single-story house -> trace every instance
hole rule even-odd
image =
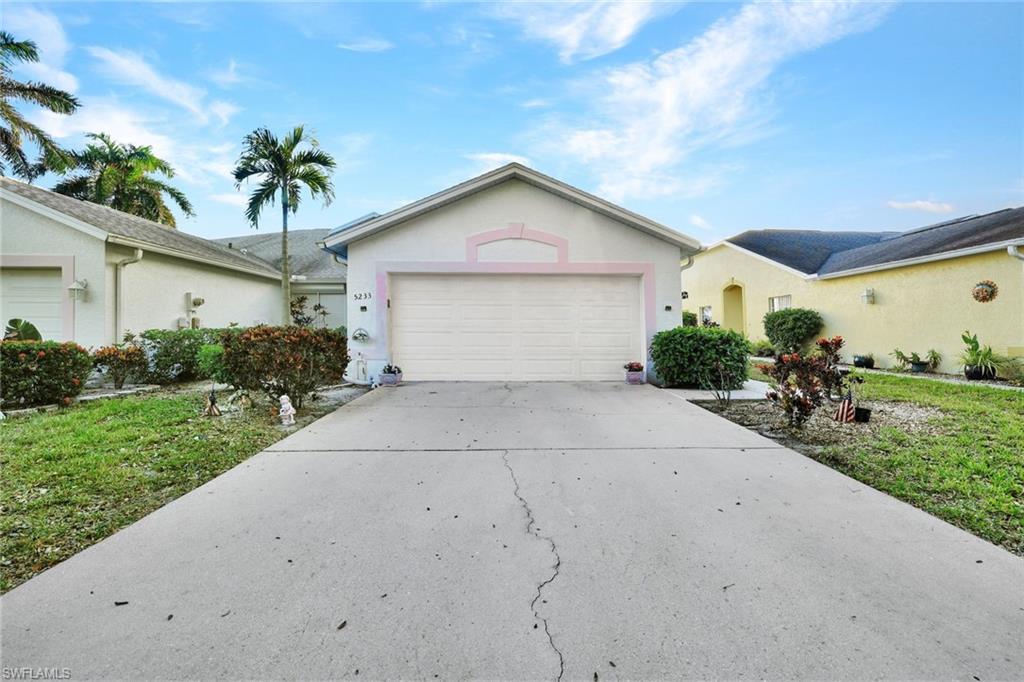
[[[119,341],[126,330],[139,331],[151,328],[210,327],[280,322],[280,274],[277,268],[253,255],[103,206],[84,202],[8,178],[0,178],[0,322],[19,317],[36,324],[45,339],[72,340],[90,348]]]
[[[323,244],[348,264],[350,380],[370,381],[388,361],[399,366],[408,380],[621,380],[626,361],[647,361],[650,340],[657,331],[677,327],[680,321],[680,261],[698,252],[700,244],[686,235],[514,162],[390,212],[355,221],[326,236]]]
[[[327,315],[315,315],[314,325],[335,328],[346,325],[347,316],[346,293],[346,266],[320,245],[331,230],[325,229],[305,229],[288,231],[288,243],[292,298],[307,296],[306,311],[312,316],[315,306],[319,304]],[[254,256],[267,263],[277,270],[281,268],[281,236],[279,232],[257,232],[235,237],[220,238],[213,241],[247,255]]]
[[[886,367],[889,354],[895,349],[923,354],[933,348],[942,355],[941,371],[957,372],[962,331],[969,330],[1000,354],[1024,357],[1024,208],[1014,208],[940,223],[905,232],[839,232],[800,230],[752,230],[708,246],[681,275],[685,309],[756,339],[764,338],[762,318],[768,311],[791,307],[812,308],[821,314],[825,323],[824,335],[843,335],[846,354],[873,354],[878,365]],[[979,283],[987,290],[989,281],[998,287],[998,294],[989,301],[979,301],[974,294]]]

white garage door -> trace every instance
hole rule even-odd
[[[9,319],[18,318],[27,320],[36,326],[44,340],[64,340],[62,325],[62,312],[63,290],[60,268],[2,268],[0,272],[0,321],[4,327]]]
[[[555,275],[397,275],[392,277],[390,320],[393,361],[401,367],[407,380],[622,380],[624,362],[643,359],[641,287],[638,277]]]

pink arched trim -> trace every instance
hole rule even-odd
[[[470,263],[478,263],[478,251],[480,246],[497,241],[516,239],[522,239],[547,244],[555,247],[557,251],[557,263],[562,264],[568,263],[568,239],[547,232],[527,228],[521,223],[510,223],[507,227],[488,231],[466,237],[466,261]]]

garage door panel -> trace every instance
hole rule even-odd
[[[391,280],[392,357],[410,380],[458,379],[471,380],[619,380],[623,363],[644,356],[639,278],[601,275],[449,275],[394,275]],[[443,304],[433,296],[444,296]]]
[[[64,340],[63,318],[64,293],[60,268],[3,268],[0,272],[0,322],[6,323],[9,319],[16,318],[27,320],[36,326],[44,340]]]

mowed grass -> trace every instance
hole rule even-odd
[[[869,373],[857,392],[861,400],[903,402],[940,409],[942,414],[931,419],[928,430],[909,434],[893,428],[884,428],[872,439],[852,439],[849,444],[828,446],[813,457],[853,477],[1018,554],[1024,555],[1024,392]]]
[[[5,591],[78,552],[220,474],[288,434],[272,421],[268,409],[254,408],[241,417],[201,418],[202,394],[155,395],[85,402],[63,411],[7,419],[0,424],[0,589]]]

